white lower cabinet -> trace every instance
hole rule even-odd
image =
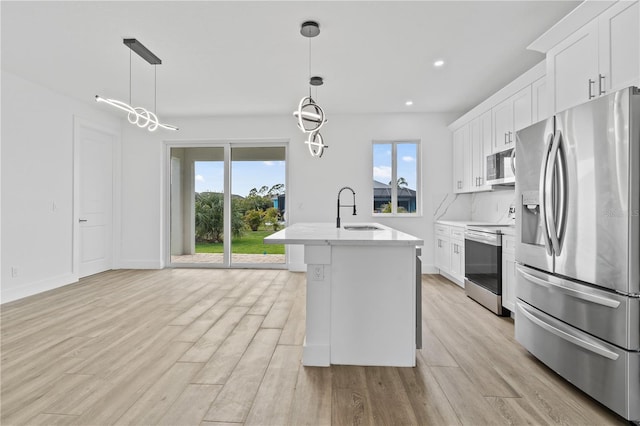
[[[464,278],[464,228],[454,226],[439,224],[435,224],[435,262],[434,266],[439,270],[442,275],[453,281],[458,285],[463,286]]]
[[[441,236],[436,236],[436,268],[442,271],[449,272],[451,255],[450,246],[450,238]]]
[[[508,235],[503,235],[502,246],[502,306],[512,312],[515,312],[516,289],[515,258],[515,237]]]
[[[464,282],[465,265],[464,260],[464,228],[451,227],[450,231],[451,235],[450,247],[451,253],[451,259],[450,274],[460,283]]]

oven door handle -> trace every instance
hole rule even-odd
[[[501,240],[498,235],[494,234],[489,234],[477,232],[470,230],[465,230],[465,240],[468,240],[490,245],[495,246],[501,246]]]

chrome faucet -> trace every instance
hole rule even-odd
[[[340,208],[343,207],[353,207],[353,215],[356,215],[356,211],[355,192],[351,187],[345,186],[339,190],[337,200],[337,215],[336,224],[337,228],[340,228],[341,224],[340,217]],[[353,204],[351,205],[341,205],[340,202],[340,197],[343,190],[344,190],[347,189],[351,191],[353,195]]]

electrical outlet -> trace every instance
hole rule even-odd
[[[323,281],[324,279],[324,269],[323,265],[313,265],[312,268],[312,280],[315,281]]]
[[[11,277],[14,278],[18,276],[19,275],[19,271],[17,267],[11,267]]]

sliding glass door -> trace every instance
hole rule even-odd
[[[210,267],[284,267],[286,263],[283,245],[264,245],[263,238],[286,226],[286,195],[285,191],[286,175],[286,145],[247,144],[243,143],[200,147],[173,147],[169,148],[170,168],[169,190],[170,206],[170,225],[169,262],[171,266]]]
[[[285,264],[284,245],[267,245],[263,243],[263,238],[285,227],[285,177],[286,155],[284,147],[232,147],[231,152],[231,224],[233,236],[231,247],[231,264]]]

